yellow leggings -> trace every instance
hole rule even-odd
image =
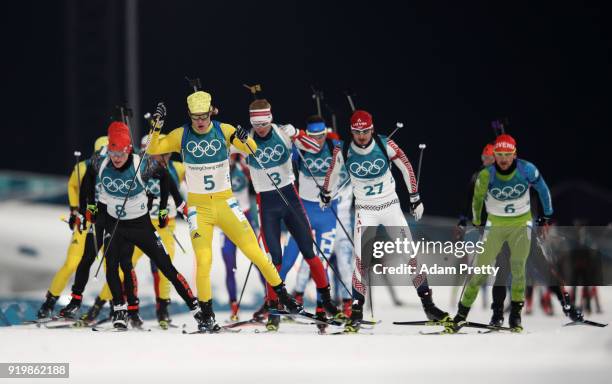
[[[231,190],[209,194],[189,194],[188,198],[190,235],[196,259],[196,282],[198,293],[198,299],[203,302],[212,299],[212,290],[210,276],[212,264],[212,239],[214,226],[218,226],[224,233],[242,252],[245,256],[255,264],[270,285],[275,286],[282,282],[277,270],[266,255],[261,249],[254,233]]]
[[[176,227],[176,222],[174,218],[171,218],[167,226],[163,228],[159,228],[159,224],[158,220],[152,220],[154,227],[160,236],[165,248],[169,255],[171,260],[174,260],[175,248],[175,243],[173,235]],[[159,274],[158,290],[160,299],[170,299],[170,289],[171,285],[169,280],[160,271]],[[105,283],[99,296],[101,300],[112,301],[112,295],[109,287],[107,283]],[[132,266],[135,268],[143,253],[138,247],[135,247],[132,257]],[[120,267],[119,274],[121,281],[123,281],[124,275]]]
[[[88,222],[87,228],[80,233],[78,230],[74,230],[70,242],[67,252],[66,259],[63,265],[56,273],[52,281],[48,290],[53,296],[60,296],[72,275],[74,274],[83,255],[85,247],[85,243],[90,224]]]

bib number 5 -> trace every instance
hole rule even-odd
[[[213,190],[215,187],[215,183],[212,175],[208,175],[204,176],[204,189],[208,191]]]

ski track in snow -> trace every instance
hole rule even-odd
[[[523,315],[524,334],[475,334],[476,330],[466,328],[467,335],[424,336],[418,334],[419,330],[432,331],[440,328],[433,327],[395,326],[392,321],[420,320],[424,318],[414,290],[408,287],[396,287],[407,304],[402,307],[392,307],[385,288],[375,288],[375,317],[383,321],[368,335],[317,336],[315,325],[282,324],[279,334],[254,334],[255,327],[244,327],[238,334],[183,335],[180,329],[160,330],[154,328],[151,332],[95,333],[88,329],[63,329],[53,330],[28,326],[0,327],[0,362],[70,362],[70,379],[54,379],[53,382],[96,383],[163,383],[191,380],[230,383],[287,381],[291,383],[332,382],[371,383],[443,382],[448,383],[486,382],[503,383],[607,383],[612,375],[612,326],[601,328],[583,326],[561,327],[566,321],[555,301],[555,317],[546,317],[541,311],[534,297],[534,315]],[[592,320],[608,323],[612,309],[612,289],[599,288],[604,314],[586,316]],[[439,307],[450,309],[451,288],[434,286],[434,299]],[[480,296],[470,315],[470,320],[488,322],[490,311],[484,311]],[[196,323],[187,315],[174,316],[174,324],[186,323],[193,330]],[[228,316],[228,312],[217,312],[217,319],[221,324]],[[19,379],[18,383],[37,382],[41,379]],[[153,328],[156,324],[148,320],[147,325]]]

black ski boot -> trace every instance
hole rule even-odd
[[[466,322],[467,317],[470,310],[470,307],[463,306],[460,301],[458,307],[458,311],[452,321],[448,322],[444,325],[445,327],[444,333],[454,334],[458,332],[463,326]]]
[[[58,316],[59,318],[68,319],[76,319],[82,302],[82,297],[74,295],[71,300],[66,307],[63,308],[59,311]]]
[[[45,301],[41,306],[37,313],[37,318],[38,320],[50,318],[52,315],[53,310],[57,301],[59,298],[59,296],[54,296],[49,292],[47,292]]]
[[[128,318],[127,304],[113,305],[112,319],[111,320],[114,328],[118,329],[127,330]]]
[[[345,321],[346,317],[343,312],[339,309],[337,307],[333,302],[331,298],[330,286],[322,288],[316,288],[320,298],[320,302],[317,303],[317,307],[322,307],[330,316],[334,319],[341,319]]]
[[[133,306],[128,306],[128,318],[129,324],[132,328],[137,329],[142,329],[144,323],[142,319],[139,315],[139,309],[137,305],[136,305],[134,309]]]
[[[326,310],[322,307],[321,306],[317,306],[315,314],[315,318],[320,321],[327,322]],[[323,324],[317,323],[316,325],[318,329],[321,334],[325,333],[326,330],[328,326],[328,324]]]
[[[355,300],[352,305],[351,311],[351,315],[348,321],[346,322],[344,330],[345,333],[357,333],[361,327],[361,323],[363,319],[363,304],[356,300]]]
[[[212,299],[205,302],[201,301],[199,303],[202,312],[198,312],[196,319],[198,322],[198,330],[201,332],[211,333],[215,333],[220,332],[221,328],[215,321],[215,317],[212,306]]]
[[[563,301],[562,306],[564,314],[569,317],[572,321],[579,322],[584,320],[584,317],[582,311],[574,306],[571,302],[569,294],[566,291],[563,295]]]
[[[489,325],[500,327],[503,326],[504,320],[504,302],[498,303],[494,301],[491,305],[491,308],[493,312]]]
[[[105,307],[106,301],[99,298],[101,297],[96,297],[94,304],[90,308],[87,313],[82,315],[77,323],[77,326],[86,326],[91,324],[95,321],[103,307]]]
[[[267,302],[264,298],[264,302],[262,305],[258,310],[253,313],[252,318],[259,322],[263,322],[267,319],[268,315],[268,307]]]
[[[156,314],[159,326],[164,330],[169,328],[171,320],[168,311],[168,307],[170,303],[170,299],[164,299],[156,298]]]
[[[447,312],[443,311],[436,306],[433,302],[432,297],[432,291],[431,289],[421,295],[419,295],[421,300],[424,311],[428,320],[441,321],[441,322],[450,321],[450,316]]]
[[[293,313],[299,313],[303,311],[303,306],[296,301],[295,298],[290,295],[287,291],[283,282],[273,288],[278,298],[279,303],[283,305],[288,312]]]
[[[276,315],[270,314],[269,313],[266,325],[266,329],[269,331],[273,332],[278,331],[280,324],[280,315]],[[269,300],[266,305],[270,309],[274,309],[279,308],[279,302],[276,300]]]
[[[523,331],[523,328],[521,324],[521,313],[524,303],[523,301],[511,301],[511,309],[509,317],[509,325],[512,332],[516,332],[518,333]]]

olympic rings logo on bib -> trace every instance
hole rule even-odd
[[[491,188],[490,193],[496,200],[503,200],[514,199],[520,197],[526,190],[526,186],[522,184],[517,184],[513,186],[506,186],[502,188]]]
[[[186,150],[195,157],[199,158],[205,155],[209,157],[216,155],[221,148],[222,144],[220,140],[216,139],[211,140],[210,142],[204,139],[198,142],[192,140],[186,143]]]
[[[160,183],[159,179],[149,179],[146,189],[147,191],[148,192],[156,196],[160,196]]]
[[[273,147],[267,147],[262,150],[258,148],[255,152],[255,155],[262,164],[266,164],[271,161],[279,161],[285,152],[284,146],[278,144]]]
[[[350,172],[357,176],[362,177],[370,175],[374,176],[380,174],[383,169],[385,165],[385,161],[381,159],[377,159],[373,162],[367,161],[360,163],[351,163],[349,167]]]
[[[307,168],[311,170],[311,171],[320,172],[327,172],[331,164],[332,157],[327,157],[324,159],[319,158],[315,159],[307,158],[305,161]]]
[[[121,179],[113,179],[107,176],[102,179],[102,184],[106,190],[113,193],[118,192],[125,194],[132,189],[133,183],[132,185],[132,180],[125,181]]]

